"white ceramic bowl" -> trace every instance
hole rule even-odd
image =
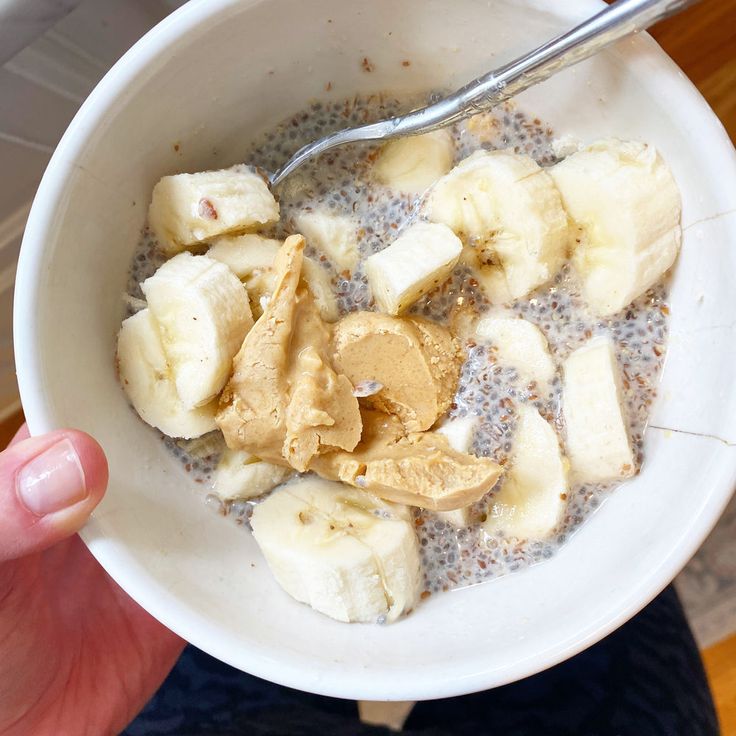
[[[251,136],[319,97],[339,97],[372,90],[404,91],[458,85],[604,7],[598,0],[571,0],[553,5],[542,0],[352,0],[196,0],[150,31],[111,71],[87,101],[59,145],[38,192],[24,240],[17,285],[15,331],[20,388],[32,432],[73,425],[95,434],[109,454],[111,473],[110,491],[82,535],[96,557],[130,595],[177,633],[218,658],[257,675],[292,687],[336,696],[367,699],[425,699],[465,693],[513,681],[561,661],[600,639],[638,611],[674,577],[712,528],[730,496],[736,469],[736,393],[731,389],[736,350],[733,286],[736,274],[736,172],[735,153],[723,129],[694,88],[647,35],[639,36],[523,95],[518,104],[549,122],[557,132],[587,139],[608,135],[639,138],[657,145],[674,170],[683,194],[685,238],[672,290],[672,335],[659,400],[646,440],[646,459],[642,475],[618,490],[551,561],[488,584],[431,598],[405,620],[387,627],[338,624],[289,599],[276,585],[250,536],[204,509],[201,490],[192,486],[155,436],[129,409],[116,380],[113,365],[114,341],[122,314],[120,297],[154,182],[163,174],[227,165],[239,160]],[[363,56],[374,62],[372,74],[361,70]]]

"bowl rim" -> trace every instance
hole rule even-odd
[[[14,299],[14,346],[18,383],[28,427],[33,435],[47,432],[57,427],[45,390],[38,341],[38,274],[42,273],[47,238],[64,195],[65,184],[86,141],[132,82],[143,72],[150,61],[161,54],[194,27],[236,5],[242,8],[258,4],[265,0],[191,0],[156,25],[120,58],[87,98],[62,137],[46,169],[31,208],[19,258]],[[701,545],[722,514],[736,485],[736,455],[723,459],[711,496],[694,527],[658,568],[648,588],[623,598],[588,634],[573,641],[560,641],[531,659],[499,667],[491,665],[480,671],[449,676],[441,681],[411,683],[409,696],[405,690],[392,698],[378,683],[372,684],[363,676],[332,678],[326,673],[308,686],[309,691],[342,698],[369,697],[372,689],[376,699],[432,699],[461,695],[517,681],[562,662],[607,636],[646,606],[675,577]],[[157,585],[141,580],[113,543],[95,534],[96,524],[94,516],[80,534],[93,555],[118,585],[147,611],[175,633],[224,662],[270,681],[305,690],[304,673],[284,660],[265,657],[253,651],[235,658],[223,639],[204,633],[193,616],[187,620],[169,607],[169,601]],[[688,118],[709,136],[710,145],[723,151],[723,174],[736,187],[736,153],[725,129],[694,85],[648,34],[643,33],[616,48],[627,63],[634,56],[633,65],[655,71],[663,92],[682,100],[677,113]],[[605,7],[603,0],[570,0],[563,12],[571,17],[582,17]],[[542,0],[529,0],[529,5],[550,12]]]

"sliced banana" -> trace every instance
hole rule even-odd
[[[479,321],[476,330],[477,336],[490,342],[495,349],[497,363],[514,368],[524,383],[534,382],[541,387],[547,386],[556,373],[555,365],[550,355],[546,338],[538,327],[525,319],[512,317],[490,317]]]
[[[635,464],[628,433],[622,396],[620,373],[612,341],[605,337],[596,337],[571,354],[564,363],[563,400],[563,414],[566,426],[566,445],[575,479],[580,482],[602,482],[629,477],[635,473]]]
[[[264,238],[256,234],[248,234],[240,236],[225,236],[215,240],[206,255],[224,263],[244,282],[251,300],[251,307],[254,312],[262,313],[261,299],[269,297],[274,287],[273,263],[283,241]],[[301,274],[309,286],[323,319],[329,322],[335,321],[339,315],[338,307],[329,272],[313,259],[304,256]]]
[[[548,422],[533,407],[521,405],[518,409],[518,425],[513,439],[511,466],[499,491],[493,495],[487,519],[484,523],[485,531],[490,534],[501,532],[506,536],[522,539],[541,539],[547,537],[560,522],[564,513],[568,488],[568,464],[561,451],[557,435]]]
[[[439,178],[448,172],[452,166],[455,153],[455,144],[451,133],[445,128],[430,133],[402,138],[389,142],[382,147],[374,164],[373,173],[378,181],[396,190],[414,194],[421,194]]]
[[[357,242],[357,223],[348,216],[332,214],[322,210],[300,212],[294,219],[296,231],[303,235],[309,245],[322,252],[333,264],[337,271],[347,270],[352,271],[356,268],[359,256]]]
[[[212,241],[211,247],[207,251],[206,256],[226,264],[240,280],[247,282],[254,274],[271,269],[274,260],[282,243],[280,240],[266,238],[260,235],[252,233],[238,236],[223,236]]]
[[[479,280],[493,303],[504,303],[521,297],[550,280],[560,269],[566,257],[568,244],[568,221],[558,192],[550,176],[529,157],[508,151],[479,151],[464,160],[435,184],[428,197],[426,211],[430,221],[445,224],[468,241],[469,249],[464,258],[478,269]]]
[[[618,312],[656,283],[675,261],[681,242],[681,197],[671,170],[653,147],[639,142],[606,139],[594,143],[551,168],[550,173],[560,191],[564,205],[579,230],[572,263],[581,278],[584,298],[597,315],[606,316]]]
[[[472,451],[473,438],[479,423],[479,417],[468,415],[464,417],[445,420],[436,430],[437,433],[445,436],[451,448],[456,451],[468,454]],[[463,528],[469,526],[471,522],[471,506],[466,506],[461,508],[448,511],[435,512],[436,516],[457,528]]]
[[[470,453],[472,449],[473,438],[479,424],[479,417],[472,415],[467,415],[462,417],[447,419],[440,424],[435,431],[445,436],[451,448],[457,452]]]
[[[314,477],[308,476],[282,487],[255,507],[251,520],[253,533],[277,581],[288,594],[318,611],[339,621],[356,622],[392,621],[414,608],[417,603],[421,578],[419,550],[411,519],[406,508],[382,501],[368,493]]]
[[[257,457],[244,451],[233,450],[226,448],[223,452],[214,474],[213,485],[214,492],[223,500],[246,499],[254,498],[264,494],[284,482],[293,475],[292,469],[261,460]]]
[[[206,256],[194,256],[184,251],[164,264],[141,285],[151,312],[159,327],[163,348],[175,380],[177,392],[185,407],[191,408],[208,403],[222,390],[231,372],[232,362],[253,322],[246,290],[234,274],[225,265]]]
[[[175,382],[165,355],[157,326],[149,309],[144,309],[123,321],[118,337],[117,350],[117,360],[121,384],[133,406],[144,421],[170,437],[183,438],[195,438],[216,429],[215,414],[217,406],[216,402],[194,409],[186,409],[177,394]]]
[[[149,224],[163,249],[171,255],[223,234],[251,230],[278,221],[279,217],[279,207],[263,178],[247,167],[237,166],[229,169],[163,177],[155,186],[148,214]]]
[[[254,320],[260,317],[274,287],[272,265],[282,241],[269,239],[256,234],[248,234],[239,236],[223,236],[213,241],[207,256],[224,263],[242,280],[246,287]]]
[[[388,247],[366,259],[365,270],[373,296],[380,310],[389,314],[397,315],[404,311],[423,295],[435,288],[449,277],[462,252],[462,242],[446,225],[420,222],[411,226]]]
[[[493,305],[504,305],[515,301],[502,268],[497,265],[497,259],[484,249],[475,247],[465,247],[461,256],[460,262],[472,268],[474,272],[474,276],[488,299]]]

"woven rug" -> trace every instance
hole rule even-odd
[[[686,611],[698,643],[701,649],[721,641],[736,632],[736,496],[734,496],[718,524],[699,551],[674,582]]]

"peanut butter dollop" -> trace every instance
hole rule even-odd
[[[355,386],[370,381],[381,386],[375,394],[361,398],[361,404],[398,417],[408,432],[428,430],[449,407],[456,392],[463,355],[458,343],[445,327],[429,321],[413,317],[396,317],[376,312],[356,312],[340,320],[334,327],[332,346],[332,357],[336,369],[347,376]]]
[[[316,457],[311,468],[324,478],[340,481],[365,490],[387,500],[439,511],[452,510],[466,506],[478,500],[494,486],[502,470],[494,461],[452,450],[444,436],[434,432],[405,433],[404,428],[396,417],[369,410],[363,410],[363,439],[352,452],[337,451]]]
[[[274,263],[275,286],[265,311],[248,334],[233,362],[233,373],[222,395],[216,420],[230,448],[245,450],[263,459],[290,466],[301,472],[308,470],[315,456],[337,449],[351,451],[359,441],[362,426],[358,403],[349,379],[333,370],[329,357],[330,329],[322,320],[309,288],[300,280],[305,239],[296,234],[285,241]]]

